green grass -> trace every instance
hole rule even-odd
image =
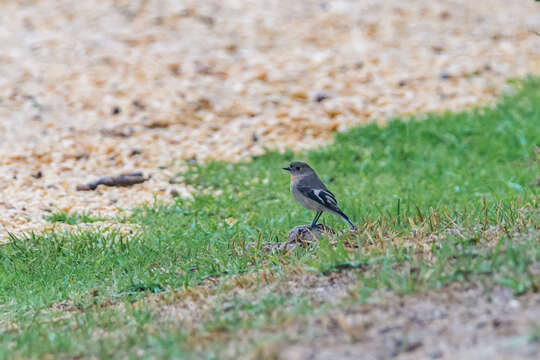
[[[82,223],[90,223],[104,221],[108,219],[101,217],[95,217],[86,212],[82,213],[69,213],[62,211],[57,211],[48,216],[44,216],[44,219],[51,223],[65,223],[70,225],[74,225]]]
[[[220,354],[228,341],[242,342],[242,338],[253,330],[260,330],[282,340],[280,329],[292,321],[301,322],[306,315],[325,313],[331,306],[312,303],[305,295],[286,296],[271,293],[252,299],[242,299],[228,294],[228,287],[218,290],[218,297],[213,308],[206,312],[199,323],[190,323],[182,317],[170,319],[167,315],[160,314],[160,307],[175,303],[175,294],[169,298],[165,295],[158,307],[132,298],[121,307],[104,304],[97,294],[88,294],[89,301],[85,304],[68,304],[68,310],[49,310],[38,312],[27,312],[19,316],[17,323],[25,325],[24,331],[8,331],[0,336],[0,357],[14,356],[18,357],[48,354],[109,358],[125,356],[131,358],[138,356],[166,358],[222,358]],[[540,279],[525,271],[530,264],[540,260],[540,250],[537,239],[530,237],[517,240],[502,240],[500,247],[485,249],[457,239],[449,239],[440,250],[434,263],[429,265],[413,254],[402,254],[402,258],[395,252],[390,252],[384,257],[365,257],[364,269],[357,271],[358,285],[355,292],[342,306],[346,307],[352,303],[369,301],[371,293],[376,289],[385,288],[401,293],[441,287],[450,282],[474,279],[484,282],[487,286],[504,285],[514,289],[518,294],[532,289],[531,283],[539,284]],[[258,343],[248,344],[235,350],[238,354],[244,354]],[[261,284],[250,290],[255,294],[264,290],[265,285]],[[530,335],[531,341],[538,341],[536,328]],[[269,341],[268,335],[264,335],[260,342],[265,343]]]
[[[144,329],[157,321],[134,310],[122,315],[96,310],[101,304],[131,302],[146,296],[191,286],[209,277],[224,277],[269,268],[282,273],[293,267],[324,274],[347,267],[358,267],[363,288],[357,297],[364,302],[375,289],[386,288],[405,293],[484,276],[513,289],[516,294],[538,290],[538,279],[528,272],[528,266],[540,260],[538,236],[538,187],[532,186],[538,173],[534,149],[540,142],[540,79],[534,78],[517,84],[517,93],[502,99],[498,105],[459,113],[429,114],[422,120],[392,121],[386,127],[368,126],[337,134],[333,145],[300,154],[272,152],[239,164],[216,162],[191,166],[177,177],[199,189],[193,200],[178,199],[172,203],[139,208],[127,221],[142,225],[142,232],[134,235],[94,230],[13,236],[12,243],[0,248],[0,331],[8,323],[16,323],[21,329],[0,333],[0,358],[13,351],[22,356],[79,353],[106,357],[123,346],[136,343],[149,351],[171,349],[180,358],[182,350],[168,344],[185,340],[187,333],[175,330],[155,337]],[[336,195],[342,208],[361,229],[358,234],[331,241],[323,240],[320,246],[287,254],[267,252],[247,247],[250,242],[284,241],[293,226],[310,223],[313,214],[297,205],[289,194],[287,173],[280,169],[294,159],[308,161]],[[83,320],[69,332],[70,320],[40,320],[40,312],[68,298],[83,313],[75,316]],[[78,222],[93,219],[82,215],[55,214],[49,221]],[[346,229],[346,224],[326,213],[320,221],[335,228]],[[92,333],[105,328],[118,334],[119,338],[93,339]],[[238,326],[238,319],[211,320],[208,326],[223,321],[227,330]],[[428,240],[432,259],[424,258],[419,250]],[[242,310],[258,317],[260,310],[256,308]],[[249,326],[259,326],[261,322],[248,320]],[[279,304],[280,298],[265,306]],[[125,325],[127,335],[120,335]]]

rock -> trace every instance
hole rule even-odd
[[[326,94],[322,93],[317,93],[315,96],[314,100],[319,103],[327,99],[329,97]]]
[[[308,225],[302,225],[294,227],[289,233],[287,244],[296,244],[303,245],[313,243],[319,239],[322,235],[327,234],[336,234],[335,230],[323,224],[317,224],[312,228]]]
[[[35,173],[31,174],[32,177],[36,179],[39,179],[43,177],[43,174],[41,170],[40,170]]]
[[[110,137],[114,137],[125,138],[130,137],[134,134],[135,130],[132,127],[128,126],[124,126],[120,125],[115,127],[109,128],[105,128],[100,130],[100,133],[105,136]]]
[[[300,246],[304,246],[315,243],[323,234],[338,234],[335,230],[323,224],[318,224],[311,229],[309,225],[303,225],[297,226],[290,230],[287,242],[266,242],[262,243],[254,242],[247,243],[246,249],[253,248],[257,249],[259,248],[266,251],[278,250],[279,251],[290,251]]]
[[[443,71],[440,75],[440,79],[444,80],[448,80],[452,78],[453,77],[449,72]]]
[[[80,153],[75,155],[75,160],[79,161],[80,160],[86,160],[88,159],[90,155],[88,153],[84,152]]]
[[[133,106],[139,110],[145,110],[146,107],[145,106],[140,100],[135,99],[132,103]]]

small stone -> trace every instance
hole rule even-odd
[[[215,19],[210,16],[202,15],[198,17],[198,18],[201,22],[210,27],[212,27],[215,23]]]
[[[238,48],[237,44],[233,43],[228,44],[225,48],[228,52],[234,53],[236,52]]]
[[[76,155],[75,156],[75,160],[79,161],[80,160],[85,160],[89,158],[89,154],[85,152],[86,153],[80,153]]]
[[[444,48],[442,46],[438,45],[435,45],[431,47],[434,53],[440,54],[440,53],[444,52]]]
[[[289,233],[288,238],[288,243],[305,244],[312,243],[319,239],[322,235],[327,234],[336,234],[335,230],[323,224],[317,224],[312,228],[308,225],[303,225],[294,227]]]
[[[132,103],[132,105],[136,108],[140,110],[144,110],[145,109],[145,105],[138,100],[134,100]]]
[[[440,78],[443,80],[448,80],[452,78],[452,75],[449,73],[445,71],[443,71],[442,73],[441,71]]]
[[[35,173],[30,175],[34,178],[37,179],[39,179],[43,177],[43,174],[41,170],[40,170]]]
[[[329,97],[326,94],[322,93],[317,93],[315,96],[315,101],[320,103],[321,102],[327,99]]]
[[[440,19],[445,20],[449,19],[450,17],[450,13],[446,10],[442,11],[439,15]]]
[[[178,63],[171,63],[173,64],[169,64],[168,68],[172,75],[177,76],[180,74],[181,70],[180,64]]]

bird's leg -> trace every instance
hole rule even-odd
[[[315,221],[315,225],[316,225],[320,218],[323,213],[323,211],[320,211],[320,213],[319,211]]]
[[[317,222],[322,214],[323,213],[322,211],[318,211],[316,214],[316,215],[312,223],[309,228],[312,229],[317,223]]]

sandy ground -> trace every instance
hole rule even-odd
[[[235,161],[271,148],[300,150],[329,142],[332,133],[360,123],[383,122],[394,115],[450,109],[455,110],[492,101],[508,79],[540,71],[540,35],[540,2],[518,0],[466,1],[352,1],[223,0],[193,1],[70,1],[66,0],[18,1],[0,0],[0,242],[7,240],[6,233],[39,230],[47,226],[42,216],[56,210],[89,212],[106,216],[156,198],[169,198],[171,190],[188,197],[191,189],[181,184],[169,184],[168,180],[178,169],[181,158],[199,162],[211,158]],[[101,186],[94,192],[75,191],[76,186],[104,175],[111,175],[142,170],[152,180],[129,188],[108,188]]]

